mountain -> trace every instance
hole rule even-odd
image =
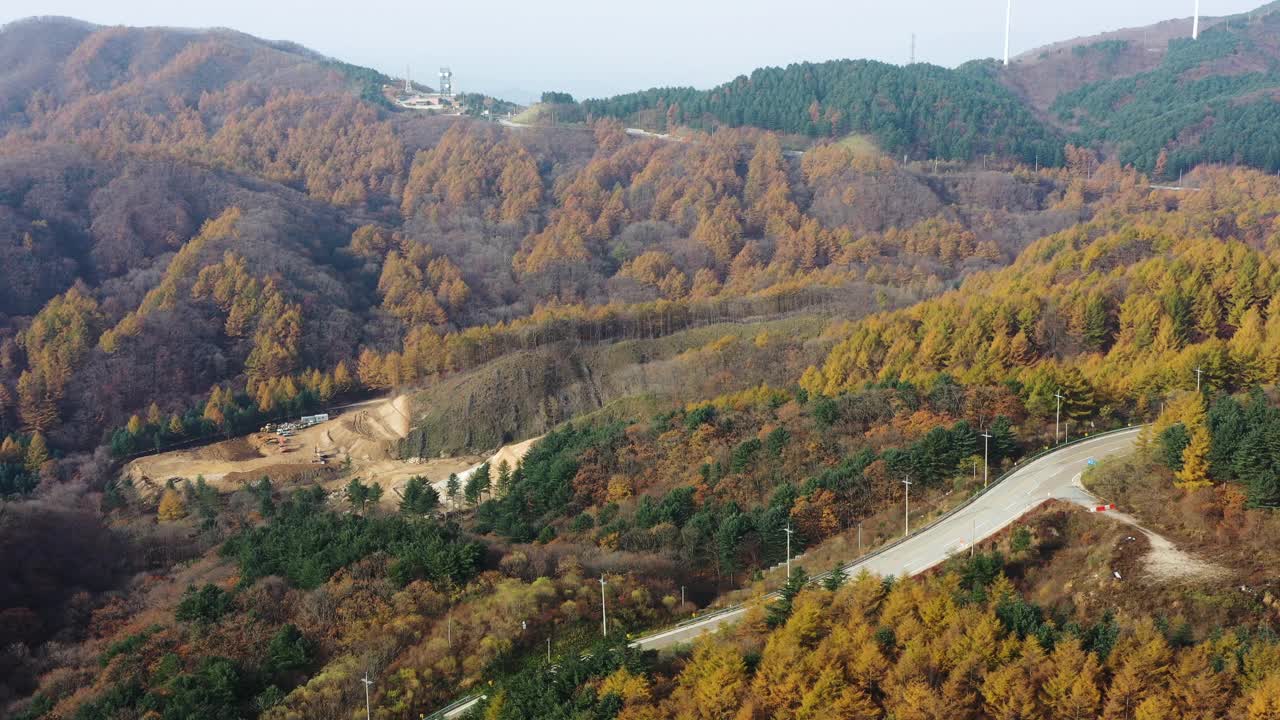
[[[1020,55],[1000,79],[1028,102],[1042,119],[1080,144],[1096,147],[1144,170],[1169,178],[1205,162],[1238,163],[1273,171],[1280,168],[1280,43],[1280,5],[1272,3],[1247,14],[1204,21],[1198,41],[1187,37],[1187,21],[1169,21],[1145,28],[1129,29],[1054,45]]]
[[[894,66],[876,62],[843,60],[760,69],[712,89],[660,88],[581,103],[590,115],[618,117],[656,131],[682,124],[699,128],[750,126],[820,138],[866,133],[891,155],[971,161],[990,154],[1028,164],[1058,164],[1066,160],[1059,148],[1067,142],[1092,148],[1165,179],[1205,162],[1240,163],[1271,171],[1280,170],[1280,103],[1280,7],[1273,2],[1245,15],[1205,19],[1200,40],[1189,39],[1190,21],[1177,20],[1058,43],[1020,55],[1007,69],[990,61],[972,61],[954,70],[926,65]]]
[[[1037,122],[1027,108],[998,82],[996,74],[988,64],[973,64],[954,70],[923,64],[901,67],[878,62],[841,60],[822,63],[800,63],[781,68],[765,68],[706,91],[683,88],[657,89],[582,103],[588,114],[633,119],[660,130],[677,125],[707,128],[717,125],[758,127],[785,133],[840,137],[850,133],[871,134],[889,154],[925,158],[970,159],[990,153],[1031,163],[1038,157],[1048,165],[1061,160],[1061,138]]]
[[[0,29],[0,552],[22,560],[0,576],[0,715],[19,718],[347,717],[363,704],[379,719],[420,719],[465,692],[483,692],[490,718],[825,717],[1260,717],[1280,706],[1280,653],[1269,590],[1280,544],[1280,412],[1263,388],[1280,374],[1280,180],[1250,167],[1197,167],[1173,190],[1116,160],[1146,147],[1121,96],[1149,110],[1156,91],[1187,101],[1164,125],[1201,117],[1200,132],[1171,140],[1165,174],[1218,146],[1208,142],[1271,76],[1250,63],[1269,52],[1271,14],[1213,23],[1197,44],[1174,40],[1156,60],[1085,41],[1005,69],[982,61],[955,70],[847,61],[765,70],[706,94],[678,89],[583,104],[548,93],[570,115],[592,107],[648,123],[684,123],[670,135],[639,134],[612,116],[542,127],[412,113],[384,101],[379,73],[230,31],[99,27],[64,19],[22,21]],[[1146,562],[1159,538],[1111,524],[1110,515],[1051,507],[953,558],[938,576],[805,589],[802,576],[882,546],[983,491],[979,461],[999,472],[1059,441],[1058,419],[1067,434],[1151,421],[1137,456],[1082,473],[1081,480],[1196,554],[1198,562]],[[659,658],[612,651],[611,643],[745,598],[754,604],[726,635]],[[340,416],[307,432],[322,459],[261,426],[330,409]],[[515,440],[530,440],[518,462],[464,467]],[[989,152],[1042,165],[921,161],[943,151],[959,159]],[[1082,76],[1033,98],[1024,87],[1075,66]],[[741,124],[748,120],[816,134],[795,151],[796,138]],[[1159,575],[1171,565],[1211,568],[1201,579]],[[782,579],[776,567],[804,549],[803,570]],[[597,644],[603,603],[610,641]]]

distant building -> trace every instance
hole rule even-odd
[[[388,93],[394,93],[394,101],[399,107],[415,110],[460,114],[466,110],[456,100],[452,77],[452,70],[448,67],[441,67],[439,72],[440,84],[437,92],[418,92],[412,85],[406,74],[405,85],[402,92],[394,92],[391,88],[387,88]]]

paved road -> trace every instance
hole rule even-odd
[[[1051,498],[1066,500],[1091,508],[1098,502],[1080,484],[1079,479],[1089,459],[1131,452],[1137,438],[1138,428],[1076,444],[1045,456],[1018,470],[967,507],[930,528],[883,552],[845,566],[844,571],[851,577],[864,569],[878,575],[913,575],[938,565],[950,555],[968,549],[975,538],[980,541],[997,533],[1039,504]],[[632,645],[645,649],[661,649],[691,641],[698,636],[739,620],[746,609],[735,610],[709,617],[704,621],[665,631],[638,640]]]
[[[1083,488],[1079,480],[1089,460],[1132,451],[1140,429],[1135,428],[1074,444],[1040,458],[1013,473],[965,508],[891,548],[845,566],[845,573],[852,577],[864,569],[878,575],[915,575],[938,565],[951,555],[968,549],[971,542],[983,540],[1001,531],[1033,508],[1051,498],[1069,501],[1087,507],[1094,507],[1098,501]],[[705,619],[638,639],[631,646],[649,650],[659,650],[690,642],[700,635],[738,621],[747,609],[737,608]],[[459,717],[483,698],[474,695],[442,714],[444,718]]]

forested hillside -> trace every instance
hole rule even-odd
[[[1280,170],[1280,140],[1276,98],[1280,88],[1280,9],[1272,3],[1248,14],[1208,20],[1199,40],[1189,38],[1189,23],[1173,22],[1109,33],[1096,41],[1080,39],[1022,54],[1009,68],[978,60],[953,70],[924,64],[897,66],[877,62],[844,60],[764,68],[708,90],[659,88],[581,103],[588,116],[616,117],[662,132],[684,126],[704,129],[747,126],[819,138],[867,135],[893,156],[975,162],[988,155],[1028,165],[1065,163],[1064,141],[1091,148],[1162,179],[1170,179],[1202,163],[1237,163],[1271,171]]]
[[[1161,178],[1173,178],[1199,164],[1215,162],[1238,163],[1274,172],[1280,169],[1280,105],[1275,101],[1280,94],[1280,9],[1232,18],[1205,31],[1197,41],[1182,37],[1170,41],[1159,67],[1135,75],[1102,79],[1056,97],[1049,111],[1060,124],[1076,129],[1077,142],[1112,147],[1121,163],[1130,163]],[[1102,51],[1124,52],[1124,48]]]
[[[511,350],[580,336],[598,341],[618,339],[622,319],[662,316],[659,335],[727,314],[716,306],[732,299],[772,292],[774,308],[796,310],[811,282],[834,288],[853,283],[927,296],[972,269],[999,265],[1035,236],[1071,223],[1088,207],[1066,206],[1061,178],[972,173],[936,177],[909,172],[886,158],[829,145],[797,161],[785,157],[775,136],[757,131],[724,131],[677,144],[628,138],[617,124],[604,120],[591,131],[510,131],[480,122],[400,114],[363,99],[368,75],[300,49],[223,31],[98,28],[64,20],[32,20],[5,27],[0,44],[15,59],[38,46],[43,62],[15,62],[0,87],[11,112],[0,167],[0,222],[10,240],[0,249],[12,270],[0,310],[0,434],[39,435],[56,450],[86,449],[109,440],[118,455],[219,432],[241,432],[276,414],[316,408],[339,396],[398,387],[481,365]]]
[[[919,381],[943,371],[965,383],[1016,382],[1042,411],[1051,405],[1055,386],[1064,388],[1066,414],[1096,421],[1147,411],[1163,393],[1195,384],[1194,368],[1201,368],[1208,387],[1232,390],[1271,380],[1277,376],[1278,309],[1274,298],[1280,286],[1276,260],[1280,182],[1274,177],[1244,171],[1202,170],[1196,179],[1204,188],[1175,198],[1162,194],[1132,195],[1092,221],[1036,241],[1006,270],[973,277],[957,290],[900,312],[877,316],[857,325],[821,366],[808,370],[801,384],[812,392],[835,394],[860,387],[864,382],[897,379]]]
[[[1277,706],[1276,644],[1268,629],[1279,423],[1270,387],[1280,375],[1280,179],[1253,169],[1209,165],[1188,172],[1180,192],[1152,182],[1208,158],[1266,165],[1270,134],[1265,99],[1272,14],[1216,24],[1197,45],[1175,40],[1158,63],[1078,83],[1048,118],[987,62],[952,70],[848,61],[761,71],[710,92],[658,91],[585,104],[588,122],[535,127],[414,114],[382,102],[380,73],[226,30],[104,28],[63,19],[20,21],[0,30],[0,552],[21,560],[0,577],[0,713],[29,720],[221,717],[342,718],[365,702],[363,674],[376,677],[368,705],[381,720],[418,719],[464,692],[484,690],[490,718],[889,717],[1271,717]],[[982,490],[981,461],[996,475],[1055,441],[1055,392],[1069,435],[1154,420],[1133,465],[1105,465],[1087,480],[1154,516],[1177,541],[1240,547],[1210,581],[1173,587],[1129,571],[1145,543],[1101,518],[1052,507],[934,577],[803,589],[803,570],[732,632],[660,660],[596,643],[602,598],[616,639],[778,587],[788,534],[810,573],[825,570],[903,534],[902,479],[911,477],[911,527],[937,517]],[[388,394],[400,428],[373,457],[295,457],[295,473],[162,474],[133,483],[119,468],[135,455],[180,445],[235,456],[265,422]],[[541,435],[519,462],[463,469],[502,444]],[[1264,155],[1229,154],[1215,138],[1229,129]],[[1001,156],[1010,164],[898,162],[910,158]],[[672,138],[630,134],[620,118],[675,130]],[[1158,99],[1187,92],[1180,110],[1159,114]],[[787,152],[786,132],[811,136],[804,153]],[[393,485],[381,462],[409,471]],[[458,467],[427,477],[433,460]]]
[[[1038,158],[1046,165],[1061,162],[1062,136],[1038,122],[1018,98],[998,83],[995,68],[977,63],[954,70],[923,64],[900,67],[879,62],[842,60],[822,63],[798,63],[782,68],[765,68],[706,91],[683,88],[657,89],[582,103],[589,115],[635,119],[660,131],[683,125],[705,129],[721,125],[758,127],[776,131],[822,137],[842,137],[850,133],[870,134],[893,156],[966,160],[990,154],[1031,164]]]

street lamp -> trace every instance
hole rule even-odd
[[[790,528],[788,524],[784,531],[786,534],[786,575],[788,582],[791,575],[791,537],[794,531]]]
[[[905,499],[904,522],[904,538],[909,536],[909,489],[912,484],[909,477],[902,480],[905,487]]]
[[[602,574],[599,580],[601,588],[602,629],[602,636],[607,637],[607,623],[606,608],[605,591],[606,581],[604,575]]]
[[[1054,396],[1057,400],[1055,416],[1055,444],[1058,443],[1060,436],[1059,430],[1060,422],[1060,416],[1061,404],[1064,397],[1058,390]]]
[[[984,490],[988,485],[989,461],[989,440],[994,436],[988,432],[984,431],[982,435],[984,442]]]
[[[1193,371],[1196,375],[1196,390],[1198,394],[1201,389],[1201,377],[1203,372],[1202,367],[1198,366]]]
[[[370,720],[371,716],[370,693],[370,688],[373,683],[368,675],[368,670],[361,681],[364,685],[366,698],[366,714],[367,720]]]

